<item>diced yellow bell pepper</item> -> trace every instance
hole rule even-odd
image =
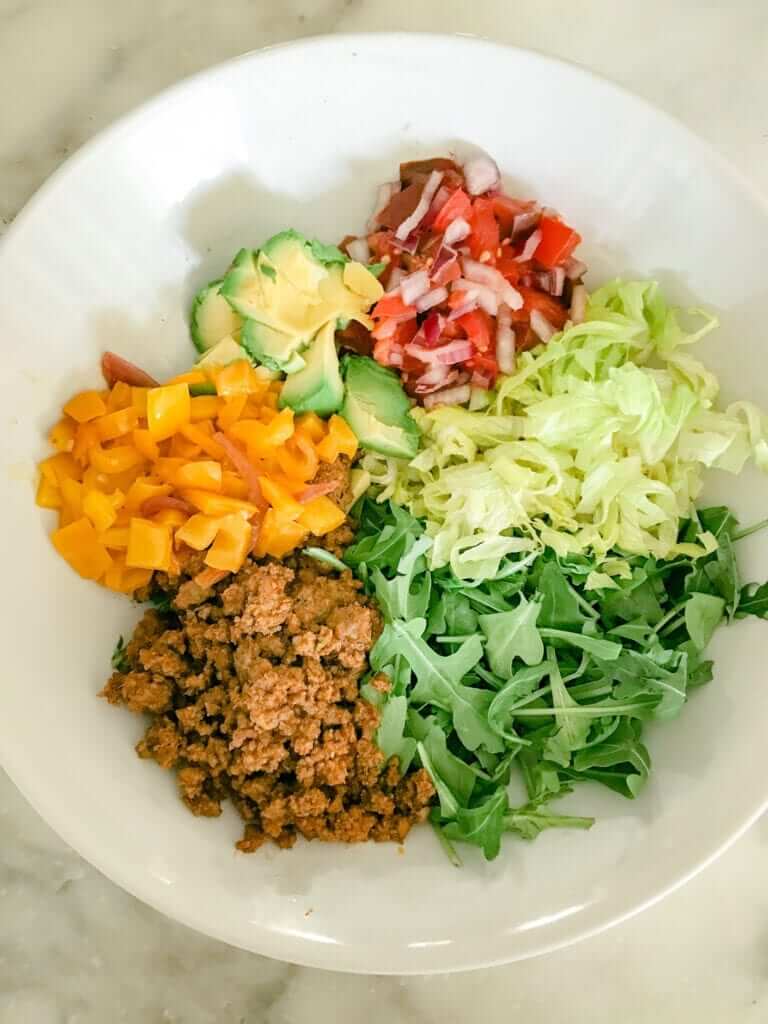
[[[216,536],[222,519],[199,514],[195,514],[189,518],[185,524],[176,530],[175,537],[176,542],[182,542],[195,550],[204,550],[212,544]]]
[[[113,563],[109,570],[104,574],[103,585],[117,592],[129,594],[140,587],[145,586],[149,583],[152,577],[152,570],[131,568],[126,567],[123,555],[113,556]]]
[[[181,426],[189,422],[191,413],[189,387],[186,383],[180,383],[150,389],[147,396],[147,426],[153,438],[158,441],[168,438],[178,431]]]
[[[134,446],[146,460],[153,462],[157,461],[160,457],[160,450],[158,444],[152,437],[148,429],[142,428],[137,428],[132,431],[132,442]]]
[[[191,421],[194,423],[208,419],[215,419],[218,415],[220,403],[217,396],[210,395],[191,396],[190,406],[191,408]]]
[[[61,489],[62,504],[61,505],[61,521],[66,524],[71,523],[81,518],[83,514],[82,508],[83,490],[83,485],[77,481],[67,477],[67,479],[62,480]]]
[[[276,454],[276,460],[282,471],[289,477],[298,481],[306,482],[314,478],[319,466],[319,460],[313,443],[303,434],[296,432],[292,438],[283,446],[279,448]]]
[[[168,508],[155,512],[152,516],[153,521],[170,527],[175,530],[176,528],[183,527],[190,517],[188,514],[180,509]]]
[[[106,404],[108,412],[112,412],[122,410],[132,405],[132,394],[130,385],[122,381],[118,381],[114,385],[108,395]]]
[[[258,511],[257,506],[250,502],[220,494],[199,489],[185,489],[180,492],[180,496],[198,509],[203,514],[213,517],[220,517],[232,514],[237,514],[246,519],[253,517]]]
[[[244,499],[248,497],[249,489],[245,480],[236,473],[227,470],[223,470],[222,477],[221,493],[236,498]]]
[[[296,501],[289,491],[269,477],[261,477],[260,484],[263,496],[269,502],[278,518],[282,519],[297,520],[305,507]]]
[[[95,447],[91,449],[90,454],[91,465],[99,471],[108,475],[122,473],[144,462],[142,454],[132,445],[119,445],[109,448]]]
[[[356,436],[343,418],[334,414],[330,419],[328,435],[317,445],[317,451],[320,458],[327,463],[332,463],[342,454],[352,459],[357,451],[358,444]]]
[[[60,509],[62,506],[62,498],[59,488],[52,483],[41,473],[36,495],[36,504],[40,507],[48,509]]]
[[[56,424],[51,429],[48,436],[49,442],[60,452],[73,452],[74,444],[76,433],[76,426],[75,421],[68,417],[64,417]]]
[[[217,394],[225,398],[237,395],[263,395],[268,391],[269,382],[257,376],[247,360],[238,360],[215,371],[214,377]]]
[[[252,526],[238,514],[225,516],[220,520],[215,540],[205,556],[205,563],[212,568],[226,571],[237,572],[242,566],[250,550],[252,542]]]
[[[138,422],[138,414],[132,405],[107,414],[94,421],[94,425],[102,442],[113,440],[133,431]]]
[[[305,540],[308,534],[307,529],[297,522],[281,519],[275,514],[274,509],[268,509],[261,525],[256,545],[256,554],[261,557],[268,555],[278,558],[282,558]]]
[[[78,425],[76,432],[74,445],[72,451],[75,460],[82,466],[86,466],[89,462],[91,450],[99,444],[98,432],[92,423],[84,423]]]
[[[49,483],[60,488],[65,479],[80,480],[82,475],[80,467],[71,453],[61,452],[42,461],[39,467],[42,475]]]
[[[234,423],[228,430],[229,435],[233,438],[244,443],[248,450],[249,455],[253,458],[265,458],[274,454],[274,446],[269,437],[267,425],[257,420],[249,419]]]
[[[106,493],[111,490],[113,478],[106,474],[102,473],[92,466],[89,466],[83,473],[82,483],[85,490],[101,490]]]
[[[273,410],[277,410],[279,402],[279,394],[271,390],[263,396],[262,403],[264,407]]]
[[[128,526],[122,527],[114,526],[98,535],[100,541],[107,549],[122,550],[127,549],[129,537],[129,530]]]
[[[292,409],[286,408],[276,415],[270,422],[267,429],[267,442],[275,446],[284,444],[294,433],[294,414]]]
[[[174,482],[176,474],[181,467],[186,464],[186,460],[176,457],[162,457],[153,465],[153,471],[163,482],[172,483]]]
[[[325,535],[340,526],[346,520],[346,514],[330,499],[324,495],[315,498],[303,504],[299,521],[308,531],[317,536]]]
[[[170,440],[170,445],[168,453],[171,458],[180,458],[187,461],[197,458],[201,452],[200,447],[187,439],[181,432],[177,432]]]
[[[147,396],[150,389],[146,387],[131,387],[131,396],[132,404],[140,418],[146,419],[147,413]]]
[[[295,422],[295,429],[297,434],[305,435],[311,442],[316,443],[322,440],[326,433],[326,426],[323,420],[314,412],[308,412],[300,415]]]
[[[180,433],[191,442],[212,458],[218,461],[222,461],[226,455],[224,448],[216,441],[212,437],[208,431],[207,426],[203,426],[194,424],[189,424],[181,428]]]
[[[126,556],[126,566],[133,568],[154,569],[167,572],[170,566],[171,548],[171,531],[168,527],[137,516],[130,520],[128,546]]]
[[[179,468],[174,477],[174,485],[180,488],[194,488],[213,491],[220,491],[222,482],[222,468],[220,463],[212,461],[197,461],[186,463]]]
[[[138,512],[145,501],[152,497],[169,495],[172,490],[171,484],[159,483],[155,480],[145,477],[140,477],[130,486],[125,499],[125,508],[130,512]]]
[[[83,517],[66,526],[55,531],[52,535],[52,542],[59,553],[79,575],[85,578],[97,580],[102,577],[111,565],[112,559],[104,546],[99,540],[91,521]]]
[[[203,370],[196,369],[178,375],[167,381],[167,385],[172,385],[180,383],[195,384],[199,384],[206,383],[207,378]]]
[[[63,412],[79,423],[85,423],[104,415],[108,409],[100,393],[94,390],[88,390],[77,394],[64,405]]]
[[[117,511],[110,497],[100,491],[91,490],[84,493],[82,500],[82,511],[90,520],[97,531],[102,533],[110,528],[115,523],[117,516]]]
[[[218,414],[218,425],[221,430],[226,431],[241,417],[247,401],[247,395],[240,394],[221,399]]]

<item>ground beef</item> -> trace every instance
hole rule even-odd
[[[430,779],[421,768],[402,778],[396,758],[386,763],[374,740],[380,717],[376,707],[359,696],[359,683],[368,666],[367,656],[381,629],[380,615],[350,573],[340,573],[306,557],[247,562],[241,571],[211,588],[203,589],[188,578],[200,571],[200,557],[189,554],[178,577],[155,579],[171,610],[145,612],[123,654],[121,664],[101,693],[108,701],[153,716],[136,752],[175,772],[182,800],[195,815],[218,816],[223,799],[230,798],[246,824],[238,849],[252,853],[268,840],[287,848],[300,836],[327,841],[402,841],[414,823],[423,820],[435,794]],[[346,525],[324,544],[341,552],[352,536]],[[375,689],[386,693],[390,680],[379,674],[370,681]],[[348,472],[339,475],[338,501],[345,493]]]

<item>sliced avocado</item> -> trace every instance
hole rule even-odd
[[[396,374],[367,357],[349,356],[344,359],[343,374],[346,392],[340,415],[347,421],[363,447],[384,455],[409,459],[414,457],[419,447],[420,431],[410,412],[411,405]]]
[[[236,313],[244,317],[251,316],[263,307],[263,298],[261,292],[261,277],[257,271],[256,263],[258,251],[243,248],[237,253],[220,286],[220,292]]]
[[[241,334],[241,343],[248,355],[257,362],[263,364],[270,369],[281,371],[287,374],[293,374],[303,369],[305,365],[305,361],[298,351],[305,346],[304,336],[291,335],[281,332],[255,320],[250,319],[245,321]]]
[[[247,358],[247,354],[238,342],[230,335],[220,340],[216,345],[209,349],[196,365],[201,368],[221,367],[242,359]]]
[[[320,331],[305,354],[306,365],[302,370],[288,377],[282,389],[279,403],[281,407],[288,406],[296,412],[314,412],[322,416],[327,416],[341,408],[344,397],[344,387],[341,376],[335,342],[335,322],[329,322]]]
[[[290,229],[274,236],[266,242],[261,251],[261,258],[266,261],[295,288],[308,295],[313,296],[317,294],[319,282],[325,277],[327,272],[322,263],[313,257],[310,244],[306,238],[294,230]]]
[[[190,315],[190,328],[193,341],[198,351],[205,352],[211,349],[222,339],[237,332],[241,326],[241,319],[220,292],[222,280],[217,280],[205,286],[198,291],[193,302]]]

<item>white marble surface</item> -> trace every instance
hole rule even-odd
[[[573,948],[529,963],[444,978],[402,980],[339,976],[277,964],[215,943],[161,918],[102,878],[59,840],[31,811],[0,771],[0,1024],[168,1024],[289,1024],[347,1022],[430,1024],[518,1018],[537,1024],[561,1020],[635,1024],[757,1024],[768,1019],[768,821],[763,821],[702,876],[640,918]],[[768,193],[768,10],[765,0],[642,0],[368,0],[227,0],[221,4],[188,0],[0,0],[0,230],[61,160],[110,120],[183,75],[240,52],[301,35],[400,28],[473,33],[548,52],[593,68],[679,116],[730,158],[763,192]]]

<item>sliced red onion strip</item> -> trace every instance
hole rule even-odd
[[[370,250],[367,238],[361,237],[354,239],[347,243],[346,248],[348,254],[352,260],[365,264],[367,263],[370,257]]]
[[[448,289],[442,286],[432,289],[418,299],[415,304],[418,313],[422,313],[445,301],[448,297]]]
[[[424,407],[428,409],[432,408],[438,405],[455,405],[462,404],[468,401],[471,395],[471,388],[469,384],[464,384],[459,386],[449,388],[429,394],[424,399]]]
[[[557,297],[561,296],[563,292],[566,274],[564,267],[556,267],[549,272],[549,288],[550,294]]]
[[[510,374],[514,372],[515,366],[515,335],[512,328],[510,308],[503,303],[499,308],[497,319],[496,348],[496,357],[500,372],[504,374]]]
[[[530,327],[539,340],[545,343],[550,339],[555,332],[553,325],[549,322],[539,310],[535,310],[531,313],[530,320]]]
[[[426,215],[444,174],[438,171],[432,171],[416,207],[412,214],[399,225],[395,231],[395,237],[401,241],[405,241],[409,236],[419,225]]]
[[[447,367],[438,367],[434,369],[441,369],[446,371],[445,376],[438,380],[427,379],[431,376],[432,370],[429,371],[415,382],[415,390],[418,395],[425,395],[448,387],[456,384],[459,376],[455,370],[449,371]]]
[[[413,357],[427,364],[438,364],[451,365],[461,362],[472,357],[475,353],[473,343],[467,339],[457,339],[437,348],[425,348],[419,345],[412,343],[405,347],[405,351]]]
[[[443,317],[437,311],[431,312],[422,325],[421,330],[426,345],[431,347],[438,343],[445,322]]]
[[[462,241],[470,234],[471,228],[470,224],[463,218],[457,217],[448,225],[444,233],[443,240],[446,245],[453,245],[458,242]]]
[[[473,294],[473,297],[469,298],[460,306],[453,310],[448,316],[448,321],[453,321],[468,313],[473,311],[478,308],[478,303],[476,294]]]
[[[390,272],[388,282],[388,287],[390,292],[397,291],[404,276],[403,270],[399,267],[395,265]]]
[[[384,340],[393,336],[396,331],[399,322],[393,318],[382,320],[382,321],[373,328],[372,335],[376,340]]]
[[[486,154],[478,154],[468,159],[463,165],[463,169],[467,188],[470,195],[476,196],[498,187],[501,179],[499,169],[495,162]]]
[[[399,291],[404,303],[409,306],[414,305],[418,299],[429,291],[430,287],[430,281],[429,274],[426,270],[422,269],[406,276],[402,278],[399,284]]]
[[[419,237],[418,232],[414,231],[403,241],[393,238],[393,242],[401,252],[411,255],[415,254],[418,248],[419,242]]]
[[[565,263],[565,271],[566,277],[570,280],[577,280],[583,276],[587,271],[588,267],[584,262],[572,257]]]
[[[539,210],[535,210],[527,211],[519,214],[514,217],[512,226],[511,237],[514,238],[519,235],[534,227],[538,224],[541,214]]]
[[[515,258],[517,262],[526,262],[532,258],[542,238],[542,233],[540,229],[536,229],[528,238],[525,243],[523,249],[520,254]]]
[[[582,323],[585,319],[588,297],[587,288],[583,285],[576,285],[573,289],[570,311],[570,319],[575,324]]]
[[[462,261],[465,276],[470,280],[493,290],[500,299],[508,304],[510,308],[516,310],[522,308],[523,301],[518,291],[495,269],[477,261],[465,258]]]

